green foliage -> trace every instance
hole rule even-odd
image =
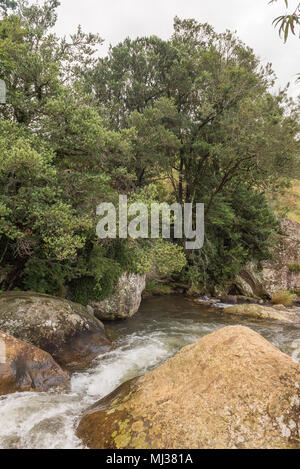
[[[39,128],[39,122],[42,117],[48,100],[57,96],[62,82],[74,80],[75,76],[81,73],[82,68],[86,70],[94,63],[93,55],[96,46],[103,42],[98,35],[84,34],[80,28],[69,40],[57,38],[52,30],[57,20],[56,9],[59,4],[58,0],[46,0],[40,7],[37,3],[31,4],[25,0],[20,0],[12,14],[4,17],[0,24],[0,75],[4,77],[8,90],[8,100],[9,106],[1,107],[0,112],[7,118],[12,118],[20,123],[33,128]]]
[[[136,133],[133,142],[132,148],[133,152],[132,169],[136,175],[137,185],[142,186],[157,179],[157,175],[162,168],[167,168],[174,159],[174,155],[180,149],[180,141],[175,134],[166,128],[165,121],[174,122],[177,118],[177,112],[176,108],[171,100],[164,98],[160,98],[151,106],[145,107],[141,113],[136,110],[132,112],[128,120],[129,127],[134,129]]]
[[[71,275],[71,266],[67,264],[45,259],[40,259],[37,257],[33,257],[28,260],[23,271],[23,283],[25,290],[28,290],[52,295],[63,296],[66,294],[65,284]]]
[[[86,305],[90,301],[96,301],[101,300],[113,294],[116,283],[122,272],[121,266],[115,259],[106,257],[106,253],[104,249],[99,246],[94,246],[86,259],[80,258],[78,262],[79,272],[79,278],[73,280],[71,283],[72,296],[76,302]]]
[[[254,260],[260,262],[270,257],[270,234],[277,229],[278,223],[263,195],[249,187],[240,185],[231,189],[224,197],[219,196],[215,200],[209,223],[206,227],[205,243],[202,250],[193,252],[188,260],[188,266],[183,273],[183,280],[190,283],[195,289],[202,286],[213,293],[215,287],[227,285],[235,278],[247,263]]]
[[[84,237],[80,234],[81,230],[89,226],[90,221],[78,218],[70,205],[62,202],[61,197],[61,190],[58,183],[56,170],[52,163],[53,153],[41,146],[37,151],[33,138],[24,136],[17,125],[14,125],[0,118],[0,190],[1,195],[0,204],[0,236],[5,237],[13,250],[22,258],[32,254],[38,249],[42,249],[46,257],[54,256],[58,261],[74,256],[77,248],[82,247],[84,243]]]
[[[186,264],[186,257],[181,246],[169,242],[161,239],[141,243],[135,247],[133,251],[134,257],[132,264],[132,270],[137,273],[142,274],[154,270],[161,276],[163,277],[173,272],[180,272]]]

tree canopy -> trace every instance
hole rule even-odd
[[[103,298],[112,292],[117,279],[125,269],[141,273],[153,271],[199,289],[212,289],[231,281],[249,260],[261,261],[269,257],[270,236],[277,228],[277,221],[268,203],[266,194],[282,190],[299,174],[299,107],[283,91],[276,95],[270,91],[275,78],[270,66],[263,67],[254,52],[229,31],[219,34],[208,24],[174,18],[174,34],[167,41],[154,36],[126,40],[111,48],[105,58],[98,58],[96,51],[102,43],[101,36],[85,33],[80,28],[69,38],[59,38],[53,32],[58,1],[48,0],[41,6],[21,0],[15,2],[1,2],[3,18],[0,24],[0,76],[7,84],[7,104],[0,107],[0,289],[20,288],[68,296],[83,303],[92,298]],[[96,207],[101,201],[117,203],[119,194],[128,194],[130,199],[151,202],[205,203],[206,240],[203,249],[186,253],[178,240],[99,240],[96,235]]]

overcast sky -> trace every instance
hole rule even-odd
[[[100,34],[105,41],[101,55],[105,54],[109,45],[118,43],[128,36],[133,37],[148,35],[156,35],[164,39],[168,38],[172,33],[173,19],[176,15],[182,18],[194,18],[201,22],[209,22],[219,33],[226,29],[236,30],[240,38],[248,45],[253,48],[264,63],[271,62],[278,78],[277,88],[291,82],[291,94],[295,96],[299,94],[300,84],[295,84],[296,74],[300,72],[300,38],[291,37],[285,45],[271,24],[274,18],[285,11],[284,0],[279,0],[278,4],[268,5],[268,0],[83,0],[61,0],[61,5],[58,11],[59,15],[56,30],[60,35],[71,34],[79,23],[86,31]],[[290,9],[297,4],[299,0],[290,0]]]

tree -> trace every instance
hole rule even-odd
[[[129,163],[130,170],[135,174],[136,187],[139,187],[160,180],[162,171],[167,171],[174,158],[181,146],[179,139],[166,125],[166,123],[176,123],[178,117],[176,108],[171,100],[164,98],[160,98],[154,102],[153,106],[147,105],[140,113],[136,110],[131,113],[127,121],[127,125],[135,131],[135,137],[132,144],[132,157]]]
[[[140,165],[139,171],[145,178],[155,167],[155,162],[159,161],[162,174],[170,179],[177,202],[193,202],[197,191],[200,198],[209,194],[212,198],[218,193],[238,174],[249,180],[255,178],[257,184],[274,182],[274,177],[265,178],[267,174],[281,178],[282,174],[278,161],[272,155],[276,152],[285,159],[288,154],[293,161],[296,149],[295,136],[297,131],[296,112],[288,119],[284,118],[282,102],[287,97],[272,98],[267,91],[269,85],[273,83],[273,73],[269,67],[263,69],[251,49],[247,48],[230,32],[217,35],[209,25],[202,25],[193,20],[180,20],[176,18],[174,26],[174,35],[170,41],[161,41],[156,38],[127,40],[110,50],[108,57],[100,60],[94,72],[88,78],[88,83],[93,86],[99,108],[107,106],[112,124],[120,129],[133,125],[139,138],[136,159]],[[162,102],[168,105],[173,115],[160,115],[159,127],[148,120],[157,114],[157,105]],[[294,122],[293,130],[288,135],[289,146],[284,150],[280,142],[286,141],[284,128],[290,121]],[[162,141],[170,145],[173,134],[173,145],[164,148],[157,160],[157,147]],[[203,187],[203,193],[199,194],[199,187]],[[160,128],[160,136],[154,136]],[[275,140],[278,146],[275,150]]]
[[[210,244],[221,260],[220,250],[228,227],[232,233],[235,216],[231,194],[235,187],[254,188],[262,193],[285,185],[291,176],[299,173],[299,117],[297,107],[292,105],[284,92],[276,97],[269,94],[269,87],[273,84],[274,76],[270,66],[263,68],[251,49],[247,47],[232,33],[216,34],[209,25],[175,18],[173,38],[165,42],[157,38],[139,38],[133,41],[127,39],[109,51],[108,57],[101,59],[93,72],[86,78],[88,86],[92,86],[99,109],[106,107],[112,126],[121,129],[133,127],[139,137],[133,147],[133,159],[131,163],[137,176],[137,185],[147,184],[155,179],[169,179],[173,192],[173,199],[180,203],[189,202],[204,202],[206,206],[206,244],[203,254]],[[248,258],[238,243],[235,253],[236,259],[234,264],[240,268]],[[227,220],[224,212],[225,231],[220,230],[222,216],[215,218],[215,212],[220,212],[222,207],[230,215]],[[190,269],[201,267],[192,260],[195,256],[189,255]],[[224,237],[214,236],[215,224]],[[272,231],[274,222],[270,219],[267,230]],[[234,277],[237,269],[228,269]],[[256,237],[262,236],[258,227]],[[261,249],[266,256],[267,249]]]
[[[59,4],[58,0],[47,0],[40,6],[36,4],[31,5],[25,0],[17,1],[17,7],[11,15],[4,14],[4,19],[0,24],[0,74],[5,81],[8,89],[8,95],[7,106],[1,110],[4,118],[12,118],[18,122],[27,126],[38,127],[40,118],[43,113],[47,100],[57,95],[61,82],[68,83],[74,81],[83,68],[87,69],[93,62],[93,56],[96,46],[102,43],[102,39],[97,35],[83,33],[80,26],[75,34],[71,36],[70,40],[57,38],[52,29],[57,19],[56,9]]]

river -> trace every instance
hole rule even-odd
[[[84,372],[72,375],[72,390],[69,394],[47,393],[19,393],[0,397],[0,448],[64,449],[83,448],[82,444],[75,434],[75,428],[82,412],[89,406],[112,391],[122,383],[155,367],[173,355],[182,347],[222,327],[235,324],[240,324],[250,327],[262,335],[280,349],[300,362],[300,326],[275,323],[260,323],[238,318],[233,319],[218,311],[179,296],[171,297],[155,297],[143,301],[140,310],[134,318],[122,322],[107,323],[106,326],[114,339],[114,349],[94,361],[93,366]]]

